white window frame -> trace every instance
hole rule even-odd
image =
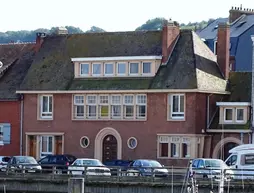
[[[129,64],[126,62],[118,62],[117,65],[116,71],[117,70],[116,74],[119,76],[126,76],[126,66]],[[119,64],[124,64],[125,66],[125,72],[124,73],[120,73],[118,72],[119,66]]]
[[[102,63],[92,63],[92,74],[91,72],[92,76],[101,76],[102,72]],[[100,73],[98,74],[94,74],[94,65],[100,65]]]
[[[135,105],[136,107],[135,102],[135,96],[132,94],[127,94],[123,95],[123,118],[126,119],[135,119]],[[130,117],[126,116],[126,106],[133,106],[133,115]],[[133,99],[132,103],[126,103],[125,101],[125,97],[129,97],[127,96],[131,96]]]
[[[110,96],[108,95],[99,95],[98,98],[98,106],[99,104],[98,112],[96,112],[100,115],[98,115],[99,119],[109,119],[110,115]],[[108,115],[106,116],[102,116],[101,111],[101,107],[107,107],[108,109]],[[106,97],[108,102],[106,103],[101,102],[101,97]]]
[[[111,95],[110,98],[110,114],[111,112],[110,118],[113,119],[121,119],[123,115],[123,106],[122,108],[123,102],[123,95]],[[120,106],[120,116],[114,116],[113,111],[113,107],[115,106]],[[119,103],[114,103],[112,99],[114,97],[120,97],[120,99]]]
[[[135,103],[136,109],[135,107],[136,111],[136,119],[146,119],[147,113],[147,95],[145,94],[137,94],[136,97],[136,105]],[[144,117],[140,116],[139,117],[138,108],[140,106],[145,106],[145,116]],[[139,103],[138,98],[141,97],[143,97],[141,96],[145,97],[145,102],[143,103]]]
[[[234,117],[233,119],[234,115],[234,108],[230,108],[226,107],[228,108],[224,108],[224,122],[227,123],[233,123],[234,119],[233,121]],[[226,120],[226,113],[227,109],[232,110],[232,120]]]
[[[74,95],[73,98],[74,112],[74,117],[75,119],[79,119],[84,118],[86,113],[85,102],[86,99],[84,95]],[[83,106],[84,110],[84,115],[82,116],[78,116],[77,113],[77,107],[79,106]],[[83,103],[77,103],[76,101],[76,97],[83,97]]]
[[[98,96],[96,95],[86,95],[86,118],[89,119],[97,119],[98,117]],[[96,107],[96,111],[95,116],[89,116],[90,111],[89,110],[89,106],[94,106]],[[89,103],[88,98],[91,96],[95,97],[96,103]]]
[[[52,119],[53,117],[53,105],[54,107],[53,102],[53,95],[42,95],[38,96],[40,97],[40,118],[43,119]],[[52,104],[51,102],[52,108],[51,106],[52,112],[48,111],[49,112],[43,112],[43,97],[48,97],[48,110],[50,106],[49,105],[49,99],[51,96],[52,100]],[[45,115],[45,116],[42,114],[52,114],[50,115]]]
[[[54,145],[55,141],[54,136],[47,136],[43,135],[41,136],[40,137],[40,158],[41,158],[47,155],[53,155],[54,151]],[[48,151],[44,152],[42,150],[42,138],[45,137],[47,138],[47,150]],[[48,152],[49,148],[49,138],[52,138],[52,151],[50,152],[49,150]],[[41,155],[44,154],[44,156]]]
[[[186,158],[190,158],[191,156],[191,138],[189,137],[182,137],[181,141],[182,139],[182,141],[181,145],[182,146],[184,145],[182,144],[186,144],[187,146],[187,152],[188,154],[184,157],[183,156],[182,148],[183,147],[181,147],[181,153],[182,158]],[[183,139],[188,139],[186,141]]]
[[[186,103],[185,98],[185,94],[170,94],[169,93],[168,98],[170,98],[170,119],[173,120],[184,120],[185,118],[185,105]],[[179,97],[179,101],[178,106],[179,112],[173,112],[173,98],[176,97],[174,96]],[[182,95],[184,98],[184,108],[183,112],[180,112],[181,101],[180,98]],[[173,116],[175,114],[179,114],[184,116]]]
[[[139,75],[140,69],[140,62],[129,62],[128,65],[129,75],[131,76],[135,76]],[[131,64],[137,64],[138,66],[138,72],[136,73],[131,73]]]
[[[4,141],[3,143],[4,139],[4,129],[3,125],[0,125],[0,133],[2,133],[2,137],[0,134],[0,145],[4,145]],[[2,138],[2,139],[1,140],[1,138]]]
[[[152,73],[152,62],[142,62],[142,75],[151,75]],[[148,73],[144,73],[144,63],[149,63],[150,65],[150,72]]]
[[[90,72],[90,64],[88,63],[80,63],[80,76],[89,76]],[[88,65],[88,73],[87,74],[83,74],[82,71],[82,65]]]
[[[114,63],[112,62],[113,63],[108,62],[106,63],[104,63],[104,76],[113,76],[114,74]],[[106,65],[109,65],[107,64],[112,65],[113,69],[112,67],[113,72],[111,74],[107,74],[106,71]]]
[[[245,119],[245,111],[244,113],[245,109],[243,108],[236,108],[235,111],[235,121],[238,123],[243,123]],[[243,120],[238,120],[237,113],[238,110],[243,110]]]
[[[181,146],[181,137],[177,136],[171,136],[170,145],[170,155],[168,155],[172,158],[178,158],[182,157],[180,156],[181,152],[180,148]],[[172,153],[171,144],[175,144],[176,146],[176,153],[178,154],[174,155],[173,156],[173,157],[171,155]],[[177,139],[177,141],[172,140],[174,139]]]

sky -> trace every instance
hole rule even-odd
[[[228,17],[231,6],[238,7],[242,4],[242,8],[249,8],[254,9],[254,3],[250,0],[40,0],[1,0],[0,32],[23,30],[34,30],[40,28],[49,28],[56,26],[70,26],[79,27],[84,31],[88,30],[92,26],[96,26],[108,31],[131,31],[143,24],[148,20],[157,17],[163,17],[167,19],[171,19],[180,23],[197,22],[211,18]]]

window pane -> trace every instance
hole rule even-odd
[[[88,106],[88,116],[91,117],[95,117],[96,115],[96,106]]]
[[[111,96],[111,103],[114,104],[121,104],[121,96]]]
[[[137,106],[137,117],[145,117],[146,115],[146,106],[142,105],[143,106]]]
[[[93,74],[97,74],[95,75],[101,74],[101,64],[93,64]]]
[[[42,136],[41,139],[41,147],[42,147],[41,151],[43,152],[47,152],[47,136]]]
[[[42,112],[48,112],[49,111],[48,104],[49,101],[47,100],[49,99],[48,96],[43,96],[43,105],[42,109],[43,107]]]
[[[146,104],[146,95],[138,95],[137,98],[137,103],[140,104]]]
[[[105,64],[105,74],[113,74],[113,64]]]
[[[121,106],[119,105],[113,105],[111,108],[111,112],[113,117],[120,117],[121,115]]]
[[[86,75],[90,74],[89,73],[89,64],[81,64],[81,74]]]
[[[244,110],[242,109],[237,109],[237,121],[243,121],[244,119]]]
[[[48,137],[48,152],[52,152],[53,148],[52,145],[53,147],[53,141],[52,137]]]
[[[118,63],[118,70],[117,68],[118,72],[117,70],[118,74],[125,74],[126,72],[126,63]]]
[[[180,97],[180,112],[184,112],[184,96],[182,94]]]
[[[139,70],[139,63],[130,63],[130,74],[138,74]]]
[[[188,157],[188,145],[185,143],[183,143],[182,146],[182,157],[185,157],[183,158]]]
[[[168,157],[168,143],[161,143],[159,144],[160,146],[159,150],[160,148],[160,157]]]
[[[145,74],[148,73],[146,74],[151,73],[151,63],[147,62],[143,63],[143,73]]]
[[[84,104],[84,96],[75,96],[74,99],[74,103],[77,104]]]
[[[87,97],[87,103],[90,104],[96,104],[96,96],[90,96],[92,95],[88,96]]]
[[[173,96],[173,112],[179,112],[179,96]]]
[[[109,114],[109,107],[107,106],[100,106],[100,116],[103,117],[107,117]]]
[[[128,117],[133,117],[134,109],[133,111],[133,106],[125,106],[125,116]]]
[[[179,154],[178,151],[179,153],[179,148],[178,144],[172,143],[171,144],[171,157],[178,157],[179,155]]]
[[[76,106],[76,116],[79,117],[83,117],[84,115],[84,106]]]
[[[226,115],[225,120],[230,121],[232,120],[232,109],[226,109],[225,111]]]
[[[108,104],[109,101],[108,100],[109,97],[107,95],[105,96],[100,96],[100,104]]]
[[[124,97],[124,103],[127,104],[133,104],[133,96],[131,95],[127,95],[125,96]]]

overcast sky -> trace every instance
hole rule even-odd
[[[0,23],[0,31],[3,32],[13,30],[33,30],[39,28],[50,28],[54,26],[64,26],[69,25],[79,27],[83,30],[88,30],[92,25],[102,28],[107,31],[129,31],[133,30],[144,23],[149,19],[160,17],[170,18],[181,23],[185,23],[206,20],[210,18],[227,17],[229,9],[233,6],[240,6],[241,3],[244,8],[250,8],[254,9],[254,4],[252,0],[169,0],[40,0],[1,0]]]

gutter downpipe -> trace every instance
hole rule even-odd
[[[252,118],[251,122],[252,124],[251,123],[252,137],[252,144],[254,144],[254,131],[253,133],[254,129],[254,114],[253,110],[254,104],[254,35],[251,35],[252,45],[252,82],[251,97],[251,114],[252,114],[251,118]]]
[[[24,112],[23,114],[24,106],[24,97],[22,93],[21,96],[21,101],[20,116],[20,155],[23,155],[23,120]]]
[[[210,121],[210,107],[209,109],[210,105],[210,96],[214,95],[213,94],[209,94],[207,97],[207,123],[206,130],[209,129]]]

